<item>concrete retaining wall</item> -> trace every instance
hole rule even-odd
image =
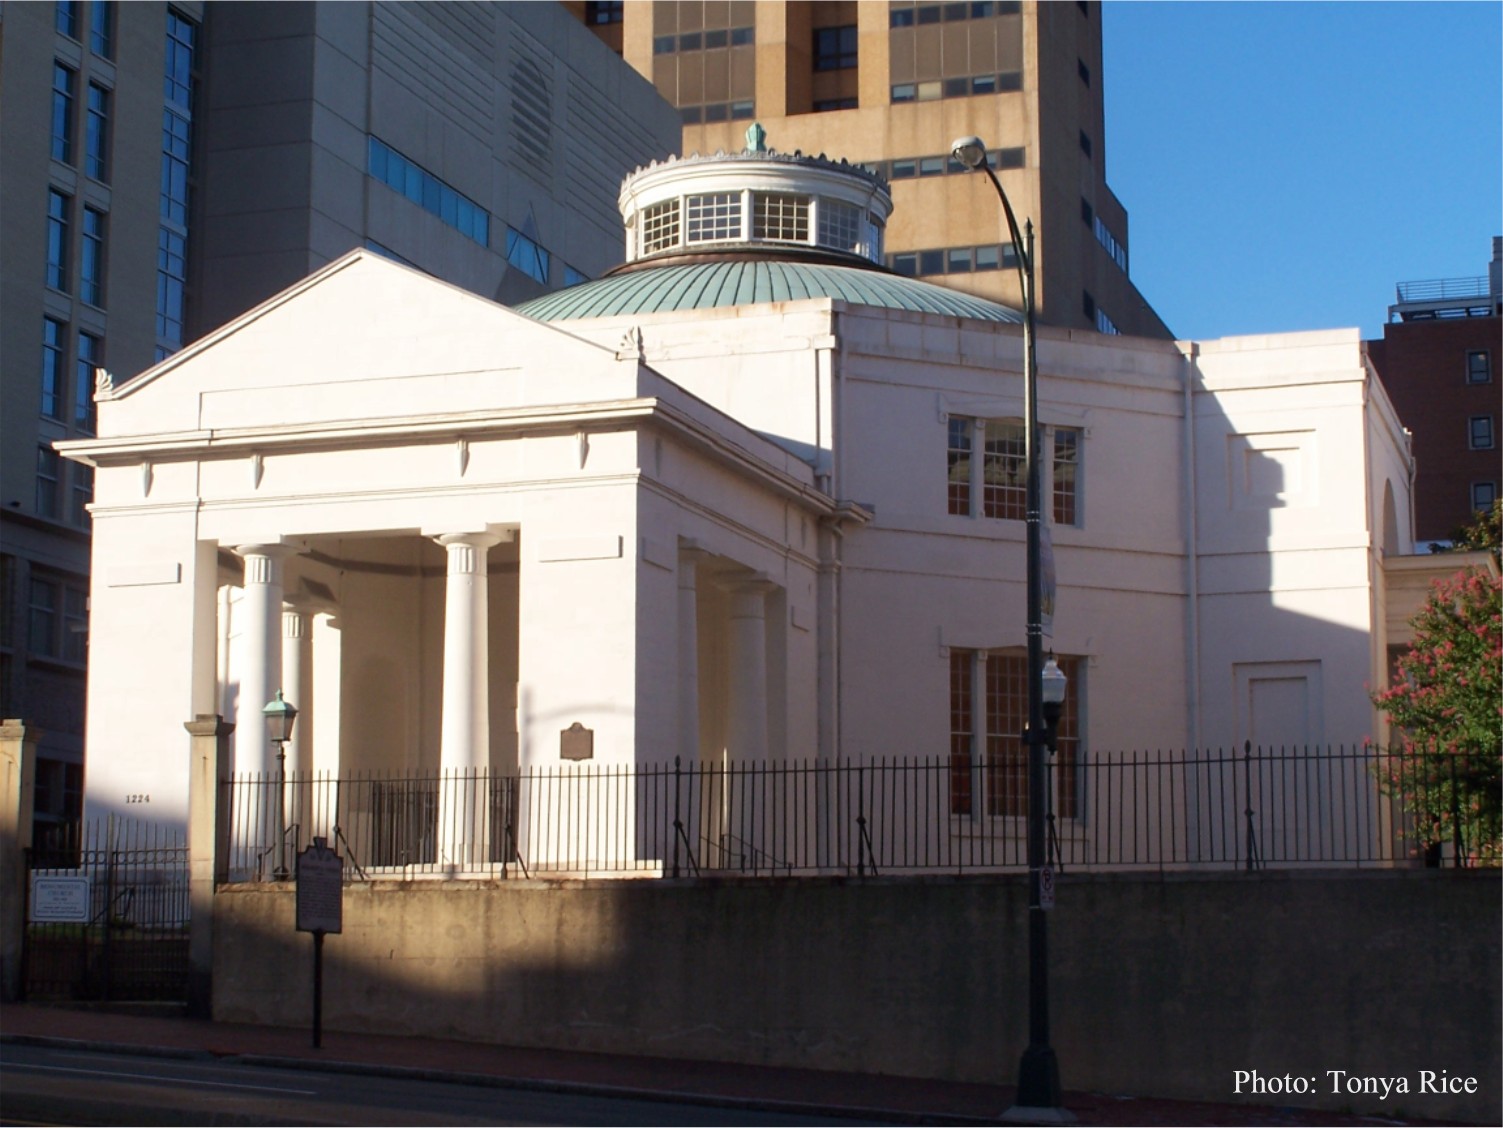
[[[666,881],[368,884],[346,890],[343,933],[325,941],[325,1027],[568,1048],[1001,1082],[1013,1081],[1026,1027],[1026,893],[1019,878],[670,882]],[[1050,921],[1053,1036],[1065,1088],[1500,1122],[1503,1062],[1499,874],[1431,871],[1307,872],[1066,878]],[[311,936],[295,933],[292,887],[226,886],[216,896],[214,1012],[218,1020],[302,1026],[311,1015]],[[1306,1093],[1235,1092],[1238,1069],[1309,1086]],[[1420,1092],[1425,1072],[1476,1081],[1473,1094]],[[1362,1093],[1367,1078],[1405,1079],[1409,1093]]]

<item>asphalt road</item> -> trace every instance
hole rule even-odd
[[[373,1075],[280,1068],[200,1057],[178,1058],[81,1051],[7,1044],[0,1047],[0,1124],[181,1125],[749,1125],[850,1124],[850,1120],[724,1106]]]

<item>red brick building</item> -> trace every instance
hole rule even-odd
[[[1448,539],[1457,529],[1471,522],[1474,511],[1492,506],[1500,488],[1500,361],[1503,357],[1503,286],[1499,286],[1503,238],[1495,237],[1488,276],[1399,283],[1382,339],[1367,342],[1368,354],[1405,425],[1413,432],[1417,469],[1414,489],[1415,535],[1419,541]]]

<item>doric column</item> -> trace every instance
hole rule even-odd
[[[243,634],[245,664],[240,672],[236,727],[235,773],[272,773],[276,767],[261,711],[281,686],[283,560],[296,552],[288,545],[241,545],[234,550],[244,559],[243,606],[246,622]]]
[[[677,636],[679,708],[679,730],[678,753],[685,768],[695,764],[699,758],[700,711],[698,665],[698,597],[697,574],[699,563],[706,555],[703,551],[691,546],[680,549],[678,560]]]
[[[291,604],[284,604],[282,616],[283,631],[280,686],[286,699],[299,710],[286,750],[287,771],[305,775],[312,770],[313,731],[314,723],[312,635],[312,612]]]
[[[758,763],[766,760],[768,750],[765,606],[767,593],[774,586],[764,577],[756,576],[731,585],[729,627],[730,661],[727,748],[732,762]]]
[[[440,863],[457,866],[487,861],[487,832],[477,777],[486,777],[489,766],[488,635],[487,559],[489,548],[503,539],[495,533],[454,533],[434,537],[447,553],[440,759],[442,775],[439,837]]]
[[[500,542],[500,536],[490,533],[461,533],[440,535],[434,539],[447,550],[447,562],[442,695],[441,766],[446,771],[488,767],[489,760],[488,701],[488,631],[487,564],[488,548]]]

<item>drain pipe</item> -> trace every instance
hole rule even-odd
[[[1198,571],[1198,499],[1196,479],[1196,452],[1194,406],[1194,381],[1198,370],[1199,344],[1191,340],[1184,347],[1183,382],[1184,458],[1183,523],[1186,539],[1187,596],[1186,637],[1188,669],[1187,690],[1187,734],[1197,755],[1202,749],[1200,706],[1201,690]]]

